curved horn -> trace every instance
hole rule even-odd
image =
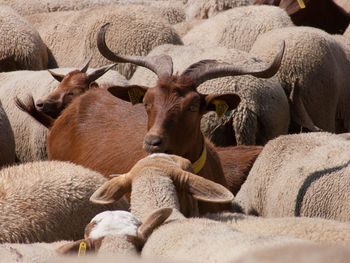
[[[292,88],[292,90],[290,96],[292,115],[294,117],[294,121],[299,125],[308,129],[308,130],[313,132],[322,131],[322,129],[321,129],[314,124],[311,118],[306,109],[301,97],[301,92],[300,87],[299,80],[297,79]]]
[[[106,58],[114,62],[126,63],[130,63],[147,68],[155,73],[159,77],[160,77],[166,74],[169,78],[172,74],[173,69],[173,65],[171,57],[167,55],[152,56],[146,57],[140,56],[120,55],[110,50],[107,46],[105,40],[105,36],[106,30],[110,23],[107,23],[101,27],[98,33],[97,40],[97,46],[100,53]]]
[[[198,86],[202,83],[206,81],[211,79],[229,76],[245,75],[249,74],[261,78],[269,78],[275,75],[280,67],[284,52],[285,48],[285,41],[282,41],[279,51],[277,52],[273,61],[267,68],[260,70],[248,68],[241,67],[239,66],[221,62],[214,60],[203,60],[193,64],[185,70],[182,74],[182,76],[189,75],[196,86]]]
[[[80,72],[85,73],[86,73],[87,70],[90,62],[91,62],[92,58],[92,53],[85,61],[81,69],[80,68]]]
[[[87,78],[89,83],[93,81],[94,81],[99,78],[109,70],[115,66],[116,65],[118,65],[115,63],[104,67],[99,68],[87,75]]]

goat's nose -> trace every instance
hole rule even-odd
[[[36,106],[38,109],[42,109],[44,106],[44,105],[43,101],[39,100],[36,102]]]
[[[145,139],[145,143],[150,146],[160,146],[162,144],[162,140],[160,136],[154,135],[147,135]]]

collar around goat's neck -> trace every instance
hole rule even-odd
[[[207,156],[207,151],[206,147],[205,138],[203,134],[202,133],[203,139],[203,143],[202,152],[198,160],[193,163],[192,164],[193,169],[195,174],[197,174],[201,171],[204,166],[206,162]]]

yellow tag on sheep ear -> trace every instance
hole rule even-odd
[[[297,0],[298,3],[301,9],[304,9],[306,7],[304,2],[302,1],[304,0]]]
[[[215,101],[214,99],[212,103],[216,106],[216,112],[218,116],[218,117],[222,117],[227,111],[229,107],[228,106],[227,102],[223,100],[216,99]]]
[[[82,256],[85,255],[87,246],[86,243],[87,242],[81,242],[79,248],[78,252],[78,256]]]
[[[134,105],[141,102],[141,99],[144,94],[143,93],[140,89],[136,88],[130,88],[128,91],[129,98],[131,103],[133,104],[131,105]]]

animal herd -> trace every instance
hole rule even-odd
[[[350,4],[340,0],[283,0],[279,1],[241,0],[195,0],[157,1],[129,0],[73,1],[39,0],[23,3],[19,1],[0,1],[0,94],[0,262],[232,262],[236,263],[265,262],[349,262],[350,255]]]

